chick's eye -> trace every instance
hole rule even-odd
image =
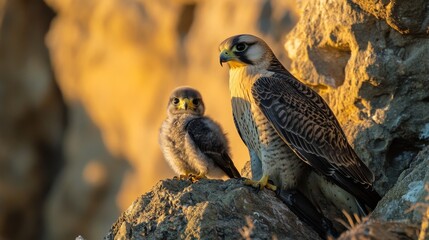
[[[181,101],[177,98],[173,98],[172,101],[173,104],[176,105]]]
[[[193,105],[198,106],[200,102],[198,99],[193,99],[192,101]]]
[[[239,43],[236,45],[236,49],[239,53],[240,52],[244,51],[247,47],[247,44],[243,43]]]

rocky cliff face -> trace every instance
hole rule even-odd
[[[423,37],[429,33],[429,10],[427,1],[421,0],[412,0],[408,1],[394,0],[386,0],[382,1],[370,0],[351,0],[360,6],[364,10],[379,19],[383,19],[389,26],[402,34],[421,35]]]
[[[219,67],[217,45],[228,36],[244,32],[258,35],[266,39],[283,62],[301,80],[318,90],[331,106],[359,155],[376,173],[376,189],[385,196],[374,214],[374,218],[388,220],[406,220],[413,224],[420,225],[421,215],[415,210],[404,215],[404,210],[425,199],[424,185],[428,180],[429,105],[428,3],[422,0],[336,0],[330,1],[310,0],[300,1],[299,10],[282,0],[251,1],[135,0],[98,1],[94,0],[48,0],[44,1],[2,0],[0,4],[0,103],[0,151],[2,171],[0,175],[0,239],[71,239],[80,234],[89,239],[100,239],[114,220],[138,195],[149,190],[157,182],[173,175],[163,160],[157,144],[158,128],[165,114],[166,98],[173,87],[186,84],[198,88],[203,93],[209,114],[221,123],[230,138],[235,161],[240,169],[249,158],[232,122],[227,81],[227,70]],[[128,218],[141,216],[137,229],[169,218],[168,208],[183,209],[181,200],[185,192],[203,197],[194,199],[192,203],[214,212],[218,206],[224,213],[230,209],[221,204],[222,199],[209,194],[204,188],[206,183],[217,193],[237,197],[236,193],[246,193],[245,200],[255,205],[267,200],[274,208],[261,210],[265,214],[257,224],[253,214],[244,209],[226,221],[239,229],[254,224],[253,236],[268,237],[264,230],[279,229],[278,235],[289,234],[292,227],[307,235],[312,236],[270,193],[256,193],[241,187],[238,181],[227,182],[211,181],[195,185],[167,182],[157,184],[153,190],[164,191],[165,198],[178,199],[174,206],[163,203],[156,207],[157,196],[152,190],[132,205],[141,212],[126,211]],[[117,228],[125,233],[136,226],[124,220]],[[144,218],[146,210],[165,217],[152,219]],[[207,215],[195,212],[195,225]],[[191,237],[206,232],[188,231]],[[225,236],[231,232],[232,227],[225,226]],[[267,219],[270,214],[284,220]],[[245,220],[248,214],[252,219],[250,223]]]
[[[105,238],[106,240],[123,239],[243,239],[320,239],[318,235],[308,226],[300,221],[272,192],[265,189],[259,192],[249,186],[243,186],[242,180],[234,179],[225,181],[219,180],[202,180],[193,184],[187,180],[165,180],[160,182],[147,193],[136,199],[126,211],[122,213]],[[352,229],[343,233],[338,239],[342,240],[363,239],[385,240],[416,239],[419,234],[419,226],[401,221],[393,222],[373,218],[361,220],[350,217],[351,221],[343,220],[344,224]]]
[[[385,19],[378,19],[366,10],[370,5],[369,1],[357,1],[359,5],[349,1],[303,1],[300,7],[303,14],[298,24],[287,38],[285,48],[292,60],[292,72],[300,79],[313,87],[326,99],[338,118],[358,154],[376,174],[376,187],[380,193],[384,193],[393,186],[402,172],[409,167],[421,150],[428,144],[429,102],[429,89],[427,82],[429,75],[429,60],[426,56],[429,52],[429,39],[427,33],[424,37],[410,33],[405,35],[392,28]],[[402,19],[402,15],[395,15],[395,18]],[[379,5],[375,5],[370,8],[375,9]],[[361,4],[367,8],[360,8]],[[389,6],[396,5],[392,2]]]

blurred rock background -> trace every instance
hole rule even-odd
[[[313,0],[292,1],[276,0],[44,0],[0,0],[0,239],[73,239],[79,234],[88,239],[100,239],[118,216],[135,198],[148,190],[161,179],[170,178],[174,175],[163,159],[158,146],[158,129],[164,117],[168,94],[178,85],[191,85],[202,92],[207,108],[207,113],[221,123],[230,140],[235,163],[240,170],[249,157],[234,127],[231,114],[228,87],[228,70],[219,66],[217,45],[226,37],[241,33],[253,33],[265,39],[283,62],[297,77],[317,90],[330,104],[359,155],[375,171],[377,191],[387,196],[385,206],[409,206],[424,197],[423,184],[429,180],[429,83],[429,42],[428,38],[429,6],[425,0],[335,0],[331,1]],[[381,209],[378,214],[389,219],[398,219],[404,216],[402,211],[387,213]]]
[[[172,178],[174,174],[163,159],[158,146],[158,129],[165,115],[167,100],[171,90],[180,85],[190,85],[200,90],[205,100],[208,114],[221,123],[230,140],[235,164],[240,170],[249,157],[234,127],[231,114],[228,86],[228,69],[219,66],[217,45],[228,36],[240,33],[252,33],[262,36],[270,42],[285,64],[289,64],[283,45],[285,37],[298,20],[295,1],[237,0],[232,1],[204,0],[199,1],[185,0],[72,0],[0,0],[0,176],[0,239],[73,239],[79,234],[88,239],[100,239],[118,216],[135,198],[145,192],[161,179]]]

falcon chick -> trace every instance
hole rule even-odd
[[[345,135],[332,111],[323,99],[314,91],[299,81],[283,67],[267,44],[261,39],[255,36],[245,34],[230,37],[222,42],[219,47],[220,53],[220,63],[229,63],[229,85],[232,102],[233,115],[237,130],[249,150],[253,180],[246,180],[247,184],[260,188],[267,187],[274,190],[278,187],[277,191],[287,190],[292,191],[302,191],[303,185],[307,185],[308,176],[317,174],[317,183],[322,193],[340,209],[345,209],[352,212],[363,212],[366,206],[373,209],[381,198],[373,188],[374,175],[365,164],[361,161],[347,141]],[[306,195],[309,199],[319,197]],[[271,185],[268,180],[272,181],[275,186]]]
[[[230,157],[228,142],[220,126],[210,118],[204,116],[205,107],[200,93],[195,89],[188,87],[178,87],[170,95],[167,111],[167,117],[162,124],[159,136],[159,142],[165,158],[174,171],[178,174],[180,179],[191,177],[196,180],[208,177],[221,177],[226,174],[229,178],[240,178],[239,173]]]

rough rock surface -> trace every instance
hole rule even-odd
[[[409,168],[422,148],[429,143],[429,86],[426,81],[429,77],[429,38],[404,35],[393,29],[384,21],[366,12],[350,1],[341,0],[329,1],[309,0],[301,2],[300,9],[302,13],[300,21],[287,37],[285,48],[292,60],[291,70],[294,75],[318,91],[331,107],[342,125],[349,140],[362,160],[368,164],[376,176],[375,187],[383,195],[395,184],[401,172]]]
[[[406,221],[420,225],[422,218],[422,211],[417,210],[412,212],[412,207],[419,203],[424,203],[429,204],[425,199],[429,194],[425,189],[425,185],[429,186],[429,147],[427,147],[418,154],[415,160],[407,170],[403,171],[399,177],[397,182],[394,187],[387,192],[371,216],[372,219]]]
[[[151,191],[140,197],[122,214],[105,239],[245,239],[318,239],[317,234],[300,221],[296,217],[284,204],[277,199],[272,191],[264,190],[257,192],[252,188],[243,185],[240,179],[225,180],[202,180],[193,184],[189,181],[165,180],[158,183]]]
[[[409,224],[401,222],[382,221],[374,220],[364,220],[361,222],[356,222],[356,220],[352,220],[351,224],[345,224],[351,229],[343,233],[340,236],[337,240],[402,240],[412,240],[417,239],[420,233],[419,226]]]
[[[351,0],[359,5],[362,9],[372,14],[377,18],[384,19],[389,26],[403,34],[419,34],[429,36],[429,2],[424,0]]]
[[[148,192],[135,200],[127,210],[123,212],[105,237],[106,240],[123,239],[320,239],[307,225],[303,223],[276,197],[272,191],[264,190],[258,192],[254,189],[243,185],[242,180],[234,179],[225,181],[219,180],[202,180],[193,184],[188,180],[162,180]],[[347,220],[343,218],[342,222],[349,230],[342,233],[338,240],[368,239],[379,240],[407,240],[416,239],[420,231],[420,225],[405,221],[398,214],[396,218],[389,218],[380,217],[376,209],[375,214],[363,219],[351,217]],[[384,207],[395,208],[395,205],[385,206],[385,202],[381,202],[379,209],[384,209]],[[401,208],[400,203],[396,208]]]
[[[292,60],[291,69],[294,75],[314,88],[321,94],[331,107],[342,125],[348,137],[361,159],[367,163],[375,174],[375,187],[384,197],[379,204],[370,218],[377,221],[395,220],[419,226],[422,220],[420,211],[408,211],[414,204],[424,202],[424,197],[428,194],[423,186],[428,183],[429,155],[427,148],[429,141],[429,86],[426,82],[429,78],[429,37],[411,36],[419,31],[417,27],[407,26],[408,30],[396,24],[403,24],[388,18],[401,19],[405,21],[410,16],[408,11],[396,10],[394,15],[377,15],[377,9],[382,9],[379,4],[383,2],[389,12],[393,7],[407,8],[406,1],[373,1],[357,1],[361,7],[350,1],[327,1],[310,0],[301,2],[300,8],[302,16],[295,28],[287,37],[285,48]],[[413,19],[427,25],[427,12],[424,16],[416,15]],[[422,7],[421,11],[428,11],[427,7]]]

